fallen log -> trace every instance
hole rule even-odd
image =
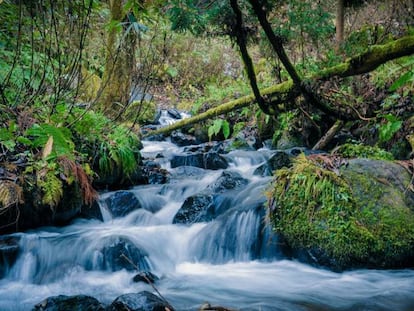
[[[413,54],[414,54],[414,35],[403,37],[394,41],[381,45],[370,46],[366,51],[354,57],[348,59],[342,63],[332,67],[322,70],[316,74],[304,79],[309,82],[309,85],[317,85],[317,83],[334,77],[346,77],[370,72],[388,61]],[[255,103],[255,98],[253,94],[245,96],[225,103],[189,118],[184,119],[169,126],[146,133],[144,137],[161,134],[168,134],[175,130],[226,114],[230,112],[250,105]],[[266,99],[266,103],[275,107],[293,100],[302,93],[294,87],[293,81],[289,80],[282,83],[261,90],[262,96]],[[338,119],[349,119],[349,116],[340,115],[339,108],[329,103],[323,103],[324,107],[318,107],[333,115],[339,116]],[[278,109],[273,110],[278,111]]]

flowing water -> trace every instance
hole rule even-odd
[[[14,235],[19,237],[22,251],[17,261],[0,281],[0,311],[30,310],[34,305],[49,296],[82,294],[91,295],[107,305],[120,294],[153,289],[148,285],[131,281],[136,271],[124,269],[114,271],[105,262],[103,249],[117,241],[125,239],[141,250],[143,255],[139,265],[151,271],[160,278],[156,284],[157,290],[178,310],[196,310],[205,302],[240,310],[414,310],[414,270],[359,270],[337,273],[309,266],[283,257],[277,248],[277,239],[263,223],[263,212],[264,192],[270,178],[253,176],[253,171],[269,157],[270,150],[261,150],[253,152],[235,151],[225,156],[231,164],[228,170],[238,172],[250,182],[241,190],[228,192],[216,197],[216,205],[221,214],[214,220],[190,225],[173,224],[173,218],[187,197],[203,192],[222,175],[222,170],[215,171],[182,167],[171,169],[169,161],[172,155],[181,153],[182,149],[169,142],[144,142],[143,157],[155,158],[158,153],[165,156],[158,159],[162,166],[171,172],[170,183],[163,185],[152,185],[138,186],[130,190],[138,199],[143,207],[123,217],[114,218],[102,203],[104,222],[93,220],[79,220],[69,226],[62,228],[49,227]],[[102,202],[113,193],[105,193],[100,196]]]

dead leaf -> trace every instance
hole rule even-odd
[[[42,159],[46,159],[51,153],[53,148],[53,136],[49,136],[48,140],[45,145],[43,149],[42,155]]]

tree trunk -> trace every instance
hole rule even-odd
[[[407,36],[383,45],[371,46],[367,51],[361,54],[347,60],[343,63],[326,69],[306,79],[316,85],[320,82],[336,76],[345,77],[356,75],[369,72],[388,61],[404,56],[414,54],[414,36]],[[150,132],[144,136],[163,134],[167,134],[175,130],[216,117],[247,106],[255,103],[255,96],[249,95],[223,104],[217,107],[212,108],[205,112],[190,118],[182,120],[169,126]],[[284,82],[262,90],[261,95],[269,99],[265,103],[276,105],[282,104],[295,98],[300,95],[296,88],[291,80]],[[358,119],[358,115],[347,114],[341,113],[341,107],[337,106],[331,106],[330,109],[336,111],[336,115],[339,115],[341,120],[354,120]]]
[[[132,74],[135,67],[135,59],[134,55],[135,45],[135,37],[132,31],[125,33],[125,27],[120,31],[116,24],[127,21],[127,17],[123,14],[123,1],[115,0],[110,0],[111,22],[112,27],[110,28],[107,39],[106,63],[102,83],[103,90],[100,101],[100,110],[111,116],[115,116],[128,102],[132,79]]]
[[[344,4],[344,0],[337,0],[336,17],[336,43],[336,50],[338,51],[344,39],[344,15],[345,11]]]

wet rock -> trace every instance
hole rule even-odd
[[[128,191],[121,190],[114,193],[107,198],[105,200],[106,205],[113,217],[122,217],[137,209],[142,208],[141,204],[134,194]]]
[[[43,301],[35,305],[32,311],[69,311],[67,310],[76,311],[105,311],[104,307],[98,300],[94,298],[89,296],[82,295],[70,296],[60,295],[47,298]]]
[[[170,136],[171,142],[181,147],[185,146],[196,145],[197,143],[197,141],[195,137],[191,135],[185,134],[179,131],[173,131]]]
[[[146,253],[126,238],[121,238],[117,237],[110,245],[105,246],[102,250],[103,258],[103,268],[107,270],[114,271],[118,271],[124,269],[131,271],[135,270],[142,271],[150,270],[148,262],[148,257]]]
[[[189,146],[184,148],[184,152],[193,153],[201,153],[214,152],[220,154],[222,154],[227,153],[225,143],[221,142],[207,142],[209,143],[204,143],[202,144]]]
[[[205,176],[206,175],[206,171],[204,169],[192,166],[180,166],[171,171],[172,178],[186,178],[190,177],[201,178]]]
[[[172,311],[174,310],[168,303],[157,296],[147,291],[142,291],[144,292],[126,294],[122,295],[115,299],[112,303],[108,308],[108,311],[127,311],[164,311],[168,310]]]
[[[204,154],[204,159],[203,157],[204,163],[204,168],[214,170],[222,169],[226,169],[228,167],[228,163],[226,159],[219,154],[215,152],[210,152],[206,154]]]
[[[82,208],[81,212],[80,217],[88,219],[96,219],[102,221],[103,221],[103,217],[101,212],[99,204],[95,201],[94,201],[91,206],[87,206],[83,207]]]
[[[177,213],[174,217],[173,222],[175,224],[191,224],[201,222],[206,222],[211,220],[215,218],[215,208],[214,203],[213,196],[209,194],[197,194],[186,199],[181,207]]]
[[[228,163],[226,159],[218,153],[214,152],[210,152],[206,153],[197,153],[182,155],[175,155],[171,160],[171,167],[173,168],[181,166],[193,166],[212,170],[225,169],[228,167]]]
[[[243,130],[237,134],[235,138],[232,140],[231,147],[236,149],[247,150],[256,150],[264,146],[261,140],[258,136],[256,132],[250,128],[249,129]]]
[[[272,176],[274,171],[283,167],[287,167],[291,166],[291,161],[289,156],[286,152],[282,151],[278,151],[270,157],[264,164],[260,166],[254,171],[254,175],[263,176]]]
[[[156,281],[160,279],[155,275],[152,273],[148,271],[144,271],[135,275],[133,278],[133,282],[139,283],[137,282],[143,282],[148,284],[152,284],[156,282]]]
[[[42,203],[42,196],[41,189],[36,187],[25,187],[23,191],[24,201],[16,206],[2,211],[0,219],[0,234],[4,234],[21,231],[29,229],[37,228],[41,226],[63,226],[68,224],[80,215],[83,208],[87,208],[83,203],[81,192],[75,182],[71,185],[64,185],[63,190],[63,196],[58,205],[52,209],[50,206]],[[34,176],[26,176],[28,181]],[[28,183],[35,182],[33,179]]]
[[[18,256],[20,250],[19,245],[19,237],[2,236],[0,239],[0,278],[3,278],[14,264]]]
[[[165,139],[164,135],[160,134],[156,135],[151,135],[151,133],[159,128],[159,126],[153,125],[145,125],[140,128],[140,130],[142,135],[150,135],[146,137],[145,140],[150,141],[164,141]],[[159,117],[158,120],[157,122],[159,122]]]
[[[167,170],[163,169],[162,169],[160,164],[154,161],[144,161],[143,168],[143,174],[146,178],[146,182],[144,183],[153,184],[164,184],[168,182],[169,180],[169,174]]]
[[[157,109],[156,113],[154,117],[154,121],[153,119],[152,124],[159,124],[159,121],[162,113],[160,109]]]
[[[171,117],[178,120],[181,119],[182,119],[181,113],[176,109],[174,108],[167,110],[167,114]]]
[[[248,180],[242,177],[238,172],[232,171],[223,171],[223,172],[219,178],[212,184],[207,187],[215,193],[222,193],[228,190],[237,190],[242,188],[248,184]]]

